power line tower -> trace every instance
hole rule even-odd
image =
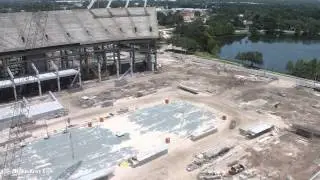
[[[16,179],[19,172],[18,171],[20,167],[22,154],[22,149],[25,145],[24,141],[26,134],[26,128],[25,124],[28,122],[29,108],[28,103],[24,100],[20,101],[16,101],[13,105],[13,114],[12,118],[10,122],[9,135],[8,140],[6,146],[6,151],[5,151],[2,175],[2,179]]]

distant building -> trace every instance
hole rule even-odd
[[[191,22],[195,19],[195,15],[194,11],[184,11],[182,12],[181,13],[181,14],[184,20],[184,22]]]
[[[253,21],[243,20],[243,24],[246,26],[254,24],[253,23]]]
[[[82,7],[85,2],[89,2],[92,0],[54,0],[56,3],[65,4],[73,5],[78,7]]]
[[[164,7],[157,7],[156,10],[157,12],[161,12],[167,15],[169,12],[174,13],[179,12],[182,16],[184,20],[184,22],[192,22],[195,18],[196,20],[195,12],[199,12],[200,14],[200,16],[202,16],[206,14],[207,9],[193,8],[176,8],[168,9]]]

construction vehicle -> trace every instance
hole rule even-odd
[[[235,175],[243,171],[244,171],[245,167],[241,164],[236,164],[234,165],[230,168],[229,173],[231,175]]]

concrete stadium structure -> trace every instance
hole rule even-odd
[[[138,71],[155,70],[157,58],[155,43],[159,35],[155,8],[151,7],[136,7],[134,8],[117,8],[83,9],[59,11],[25,12],[0,14],[0,99],[20,99],[17,90],[21,94],[26,91],[28,94],[28,88],[38,89],[38,94],[41,95],[44,88],[47,90],[61,90],[61,86],[65,86],[77,84],[81,87],[81,79],[88,79],[93,77],[101,79],[101,76],[117,75],[119,78],[122,73],[132,73]],[[50,87],[43,85],[45,81],[50,81]]]

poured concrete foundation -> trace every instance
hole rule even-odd
[[[28,145],[23,149],[21,167],[23,169],[35,169],[46,173],[34,174],[24,174],[23,177],[29,179],[35,178],[43,180],[60,178],[67,179],[67,177],[62,177],[63,174],[67,174],[66,171],[72,171],[69,179],[76,179],[89,176],[92,174],[99,173],[102,177],[101,172],[102,169],[109,169],[117,165],[118,161],[123,158],[132,156],[135,152],[131,147],[120,147],[120,145],[125,139],[118,138],[109,130],[96,127],[98,128],[90,128],[70,129],[68,133],[55,135],[46,140],[39,140]],[[82,162],[78,167],[74,166],[81,161]]]
[[[162,104],[147,108],[136,111],[135,113],[129,116],[129,120],[134,123],[138,124],[141,128],[142,133],[147,133],[145,132],[152,131],[167,132],[176,134],[180,136],[185,137],[190,135],[203,128],[212,126],[216,124],[216,116],[211,112],[205,108],[201,108],[190,103],[182,101],[178,101],[168,104]]]

